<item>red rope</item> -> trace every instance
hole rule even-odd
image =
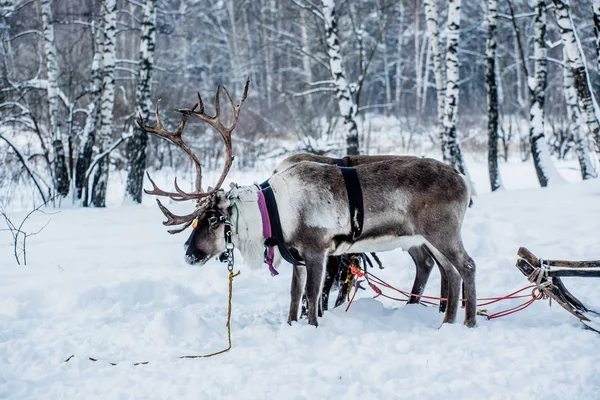
[[[412,296],[424,299],[443,301],[447,301],[447,298],[428,296],[410,293],[406,291],[396,288],[374,275],[366,272],[357,266],[350,265],[351,272],[355,277],[354,288],[354,292],[346,308],[347,313],[356,295],[358,283],[358,278],[365,277],[370,287],[376,294],[373,298],[381,296],[392,300],[406,302]],[[514,307],[488,315],[483,312],[478,315],[484,315],[488,319],[494,319],[509,315],[527,308],[537,300],[544,298],[544,294],[534,289],[531,294],[521,295],[519,293],[536,287],[536,285],[529,285],[504,296],[482,298],[478,298],[477,301],[484,301],[483,303],[477,304],[477,308],[499,302],[503,300],[525,298],[531,298],[523,303]],[[393,297],[385,294],[377,285],[397,292],[408,298],[406,299]],[[437,303],[426,301],[421,301],[421,303],[429,305],[437,305]]]
[[[345,310],[347,312],[351,305],[354,299],[358,289],[358,278],[365,276],[365,275],[361,268],[351,263],[350,266],[351,273],[355,276],[354,281],[354,292]]]

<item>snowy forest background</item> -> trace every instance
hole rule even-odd
[[[592,95],[600,93],[600,0],[569,1],[498,1],[376,0],[358,1],[326,0],[148,0],[0,0],[0,206],[7,207],[17,196],[38,203],[52,199],[56,203],[104,207],[111,174],[124,176],[126,196],[140,203],[145,169],[191,171],[191,162],[171,144],[143,133],[134,123],[138,113],[154,125],[154,103],[161,98],[163,124],[173,130],[181,117],[174,109],[193,106],[198,91],[211,108],[217,83],[225,85],[234,99],[239,99],[247,76],[251,81],[249,94],[233,137],[237,169],[251,169],[292,151],[308,151],[339,156],[346,154],[402,154],[433,155],[467,172],[469,160],[488,161],[491,190],[502,187],[497,163],[518,160],[532,164],[542,187],[560,180],[552,159],[577,159],[583,180],[597,176],[597,147],[600,143],[597,103]],[[207,170],[217,170],[223,162],[224,147],[218,134],[198,122],[187,127],[186,136]]]

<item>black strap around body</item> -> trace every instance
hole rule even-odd
[[[339,167],[347,167],[347,162],[346,158],[333,158],[332,160],[335,165]]]
[[[364,218],[364,211],[362,189],[355,169],[348,167],[338,167],[341,171],[344,179],[349,201],[350,217],[352,237],[355,241],[362,234]]]
[[[359,179],[355,169],[341,165],[347,165],[345,159],[334,159],[334,163],[337,165],[341,172],[344,180],[349,200],[350,220],[351,225],[352,239],[355,240],[362,234],[364,218],[364,211],[362,191]],[[304,265],[303,260],[299,259],[292,254],[284,242],[277,204],[272,188],[267,180],[259,185],[265,197],[266,204],[271,224],[272,237],[265,240],[265,245],[270,246],[277,246],[282,257],[288,262],[295,265]]]
[[[282,257],[288,262],[294,265],[304,265],[303,260],[299,259],[293,255],[285,244],[276,200],[272,189],[268,183],[268,181],[264,181],[260,186],[265,198],[265,200],[271,224],[272,237],[265,240],[265,245],[270,247],[275,245],[277,246]]]

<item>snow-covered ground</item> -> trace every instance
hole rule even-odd
[[[442,319],[436,308],[372,299],[373,291],[361,291],[347,314],[342,307],[325,313],[317,330],[304,320],[291,326],[286,324],[291,272],[287,264],[281,265],[281,275],[272,279],[267,269],[256,271],[247,269],[239,256],[236,265],[243,273],[234,281],[231,352],[209,359],[177,359],[181,355],[210,353],[226,347],[227,270],[215,260],[198,269],[183,263],[184,235],[167,235],[160,212],[150,199],[142,206],[122,206],[105,209],[65,209],[54,215],[35,214],[27,228],[32,231],[50,220],[50,224],[27,244],[28,266],[15,265],[7,232],[0,232],[0,398],[5,399],[489,399],[600,399],[600,337],[558,306],[539,301],[522,312],[491,321],[478,316],[478,327],[471,330],[459,324],[440,326]],[[600,181],[574,182],[545,189],[537,188],[531,164],[501,164],[506,191],[489,195],[485,164],[468,165],[480,196],[468,213],[462,230],[466,247],[477,263],[478,296],[483,297],[506,294],[528,284],[515,265],[517,247],[525,246],[541,257],[579,260],[600,259]],[[376,274],[399,287],[410,288],[415,270],[408,254],[396,251],[380,254],[386,267]],[[600,280],[564,278],[573,292],[588,304],[600,309]],[[570,181],[579,180],[573,163],[558,165],[562,174]],[[263,180],[268,174],[261,172],[251,176],[240,174],[232,177],[240,183]],[[439,273],[434,271],[425,294],[438,294]],[[519,303],[508,303],[487,307],[491,313]],[[132,366],[133,362],[150,360],[148,365]],[[24,214],[15,212],[12,217],[18,221]],[[88,355],[100,359],[95,363],[88,360]],[[76,355],[67,364],[63,361],[72,354]]]

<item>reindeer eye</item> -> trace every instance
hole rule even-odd
[[[208,220],[211,225],[216,225],[218,222],[218,218],[214,216],[213,216],[208,219]]]

